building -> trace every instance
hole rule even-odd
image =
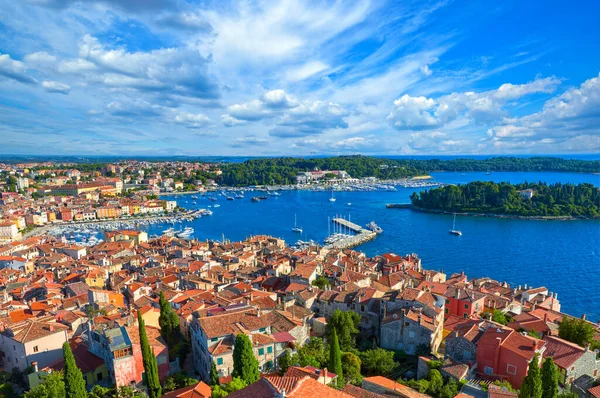
[[[309,376],[299,377],[271,376],[266,376],[242,389],[226,395],[230,398],[247,398],[251,397],[272,398],[280,398],[284,397],[293,398],[318,397],[351,398],[352,396],[321,383]]]
[[[405,308],[389,313],[384,317],[381,323],[381,333],[380,344],[381,348],[397,351],[401,350],[410,355],[416,355],[419,349],[425,349],[436,352],[441,342],[443,330],[443,322],[438,321],[438,319],[429,316],[420,308]]]
[[[68,327],[51,321],[52,319],[29,319],[16,323],[5,329],[0,334],[0,349],[4,354],[1,364],[4,369],[8,369],[17,368],[22,371],[36,362],[42,368],[49,366],[63,357],[62,345],[68,340]]]
[[[535,354],[539,354],[538,359],[540,366],[545,350],[546,342],[519,333],[509,328],[500,327],[488,327],[477,342],[477,376],[493,380],[505,380],[511,383],[514,388],[520,388],[524,378],[527,374],[529,365]]]
[[[204,382],[200,381],[198,384],[194,384],[186,387],[163,394],[161,398],[208,398],[212,396],[212,391],[210,386]]]
[[[401,397],[410,398],[429,398],[429,396],[418,392],[409,387],[395,381],[382,376],[364,377],[361,385],[363,389],[371,393],[378,394],[381,396]]]
[[[485,300],[486,296],[484,294],[458,287],[451,286],[446,291],[444,295],[445,299],[445,316],[453,315],[465,318],[478,317],[480,313],[484,311]]]
[[[0,241],[11,241],[20,238],[20,233],[16,223],[11,221],[4,221],[0,223]]]
[[[138,385],[142,383],[144,375],[144,370],[139,335],[138,325],[105,328],[101,324],[98,328],[88,330],[89,351],[105,361],[112,381],[118,387],[126,385]],[[148,341],[157,359],[159,378],[162,382],[169,372],[169,364],[168,349],[161,336],[159,329],[146,326]]]
[[[544,359],[551,356],[560,371],[560,377],[559,382],[564,385],[571,385],[583,376],[587,376],[594,380],[600,378],[600,359],[597,358],[596,352],[590,350],[589,343],[585,348],[554,336],[545,336],[544,340],[546,344],[546,348],[544,352]]]

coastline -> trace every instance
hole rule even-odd
[[[467,212],[455,212],[443,210],[427,209],[422,208],[412,205],[410,206],[396,207],[392,206],[387,208],[408,208],[414,211],[436,214],[468,216],[473,217],[499,218],[504,219],[536,220],[541,221],[565,221],[588,220],[599,220],[600,217],[585,217],[563,216],[525,216],[506,214],[485,213]]]

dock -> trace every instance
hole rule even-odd
[[[374,239],[377,234],[356,224],[342,218],[333,218],[332,221],[335,224],[356,233],[356,235],[350,235],[325,246],[325,248],[330,249],[344,249],[354,247]]]

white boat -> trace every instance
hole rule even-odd
[[[336,200],[336,198],[334,196],[333,187],[331,192],[332,194],[332,195],[330,199],[328,200],[331,202],[335,202]]]
[[[295,220],[294,227],[292,229],[293,232],[302,233],[303,231],[303,229],[302,228],[297,226],[296,213],[295,216]]]
[[[453,226],[449,233],[453,235],[462,236],[462,232],[461,231],[456,229],[455,226],[456,217],[456,213],[454,213]]]
[[[219,204],[215,204],[214,206],[213,204],[213,208],[217,208],[221,206]]]
[[[352,204],[353,203],[349,202],[348,201],[347,206],[351,206]]]
[[[367,228],[373,232],[377,233],[378,234],[383,233],[383,229],[378,226],[374,221],[372,221],[366,225]]]

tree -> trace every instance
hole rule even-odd
[[[142,354],[143,364],[145,372],[145,384],[147,388],[149,397],[152,398],[158,398],[162,395],[162,390],[159,379],[157,362],[153,351],[149,344],[146,331],[145,324],[140,311],[138,311],[138,315],[139,335]]]
[[[366,374],[375,375],[383,375],[385,376],[390,374],[396,365],[394,358],[394,352],[380,348],[376,348],[359,353],[362,364],[362,369]]]
[[[211,361],[210,380],[210,384],[211,386],[215,386],[219,385],[219,377],[215,362],[213,361]]]
[[[355,336],[359,333],[358,326],[360,323],[360,317],[355,311],[349,311],[343,312],[339,310],[335,310],[332,315],[328,320],[327,329],[328,338],[331,338],[334,328],[339,339],[340,349],[344,351],[349,351],[355,347]]]
[[[558,388],[559,374],[558,369],[551,357],[549,357],[544,360],[541,371],[542,387],[543,392],[542,396],[545,398],[557,398],[558,394]]]
[[[69,342],[65,342],[63,345],[64,369],[63,377],[64,377],[65,390],[66,396],[70,398],[87,398],[87,393],[82,372],[78,367],[70,347]]]
[[[584,347],[586,343],[590,343],[592,341],[594,334],[594,327],[589,323],[582,319],[578,319],[565,316],[559,325],[559,337],[566,340]]]
[[[360,372],[361,368],[361,361],[359,357],[354,354],[350,352],[344,352],[341,359],[342,363],[342,368],[345,382],[356,385],[360,385],[362,381],[362,376]]]
[[[63,377],[63,372],[53,372],[43,376],[43,382],[34,388],[26,392],[24,396],[26,398],[43,398],[66,397],[64,380]]]
[[[541,398],[543,390],[542,389],[542,380],[539,366],[538,365],[538,354],[535,354],[532,360],[529,365],[528,372],[527,376],[524,379],[521,388],[519,392],[519,398]]]
[[[325,287],[330,285],[330,283],[328,279],[322,275],[319,275],[312,283],[312,285],[319,288],[320,289],[324,289]]]
[[[341,355],[340,346],[336,330],[333,329],[330,343],[329,348],[329,370],[333,372],[337,375],[337,387],[341,389],[344,385],[343,371]]]
[[[192,385],[199,383],[197,379],[187,376],[184,372],[180,372],[168,377],[165,381],[163,387],[163,392],[167,392],[172,391]]]
[[[428,393],[435,396],[439,396],[442,390],[444,382],[443,378],[440,372],[435,369],[429,370],[428,378],[429,384]]]
[[[502,311],[495,309],[494,309],[491,314],[491,320],[502,325],[507,325],[508,322],[505,315]]]
[[[162,292],[161,291],[159,299],[160,312],[159,319],[159,325],[161,329],[161,334],[170,348],[181,342],[182,338],[179,326],[180,324],[179,318]]]
[[[223,386],[218,385],[213,387],[212,392],[212,398],[222,398],[226,396],[230,393],[240,390],[246,387],[247,385],[242,379],[238,377],[234,377],[231,382],[228,383]]]
[[[289,350],[286,349],[282,356],[279,358],[278,362],[280,373],[283,375],[292,364],[292,358],[290,354]]]
[[[104,398],[112,396],[110,388],[106,388],[96,384],[92,389],[88,395],[88,398]]]
[[[440,398],[454,398],[457,394],[458,396],[459,389],[457,384],[454,378],[450,377],[448,381],[443,387],[441,390],[440,394]]]
[[[258,361],[254,355],[251,342],[248,336],[242,333],[236,335],[236,339],[233,354],[234,366],[232,374],[233,378],[238,377],[247,384],[253,383],[259,380],[260,375],[258,365]]]

